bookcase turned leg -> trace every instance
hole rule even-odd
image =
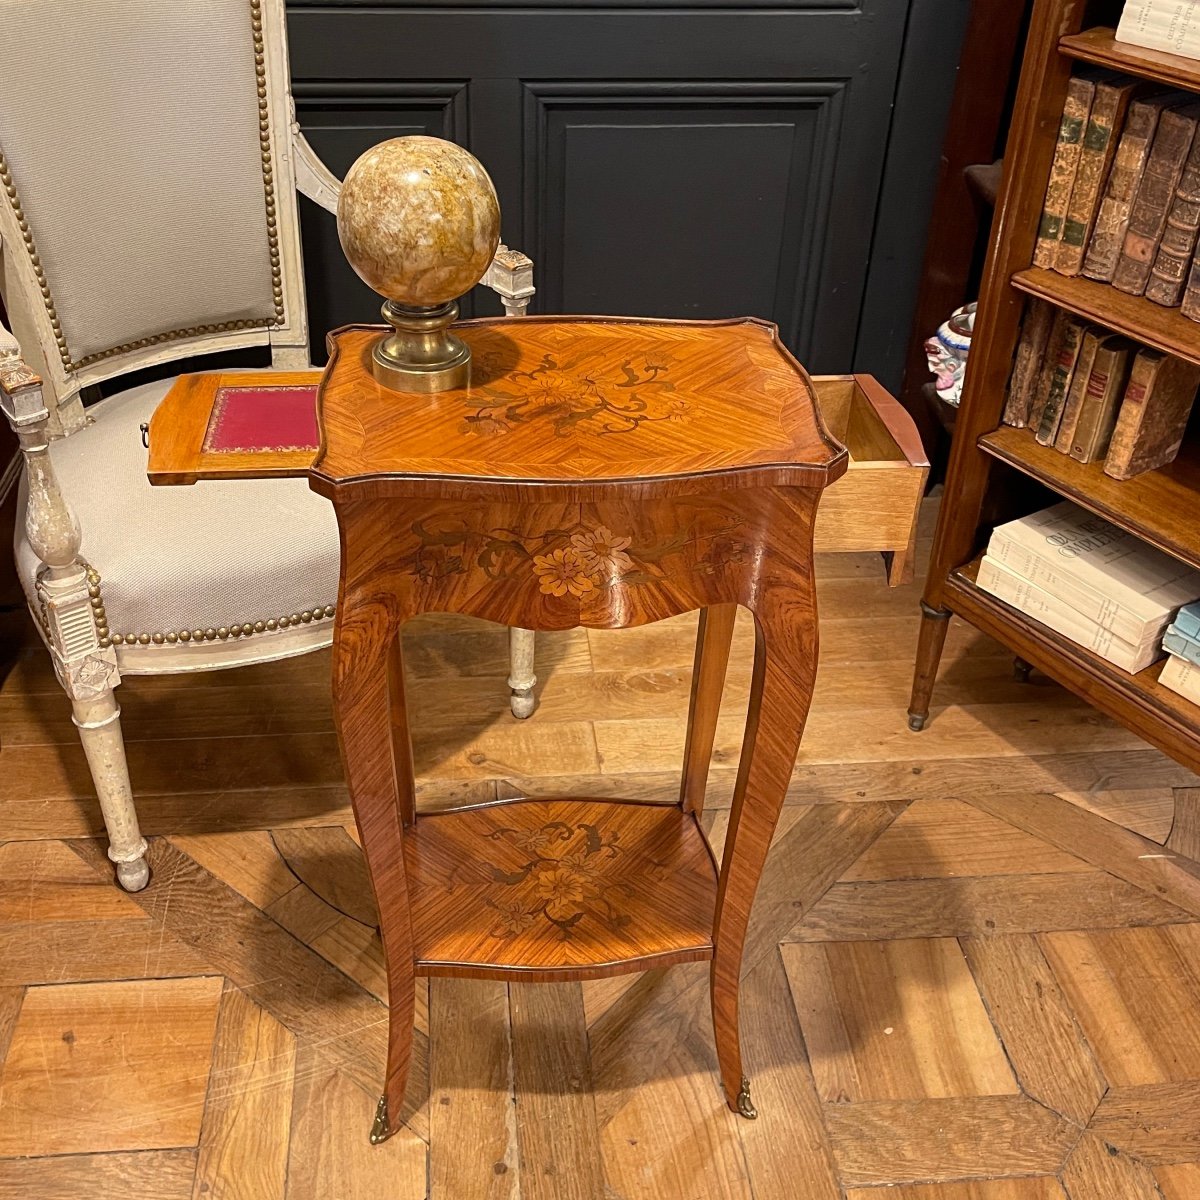
[[[921,605],[922,614],[913,683],[908,714],[908,723],[910,730],[917,732],[923,729],[928,718],[931,696],[945,642],[951,611],[934,608],[922,600]]]

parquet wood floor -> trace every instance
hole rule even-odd
[[[419,991],[414,1079],[401,1133],[378,1149],[366,1143],[385,1054],[384,977],[371,897],[340,780],[323,655],[199,678],[127,679],[120,691],[135,787],[156,873],[150,890],[130,897],[112,887],[85,764],[48,661],[22,614],[1,618],[8,664],[0,705],[0,1200],[143,1197],[153,1200],[423,1200],[1198,1200],[1200,1189],[1200,781],[1043,678],[1015,682],[1004,650],[964,624],[952,624],[934,722],[919,736],[904,728],[916,619],[916,587],[887,591],[876,558],[821,562],[822,664],[810,727],[757,903],[744,962],[744,1038],[760,1119],[738,1120],[720,1102],[703,964],[581,984],[527,985],[436,979]],[[432,809],[492,796],[629,793],[674,798],[692,654],[690,619],[622,634],[575,632],[540,639],[541,709],[523,725],[507,716],[504,634],[475,622],[427,618],[408,637],[422,804]],[[724,836],[748,677],[749,629],[739,626],[705,829],[718,848]]]

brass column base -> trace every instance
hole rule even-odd
[[[467,386],[470,376],[470,348],[449,330],[459,313],[458,304],[453,301],[434,308],[407,308],[389,300],[382,307],[382,315],[395,331],[381,338],[374,346],[370,363],[373,376],[383,386],[402,392],[429,394]]]

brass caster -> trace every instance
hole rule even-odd
[[[908,727],[911,731],[916,732],[922,731],[928,719],[926,715],[909,712],[907,718]]]
[[[1021,683],[1028,683],[1033,665],[1019,657],[1014,657],[1013,662],[1014,681]]]
[[[369,1138],[371,1145],[378,1145],[387,1140],[393,1131],[388,1127],[387,1100],[386,1095],[382,1095],[379,1099]]]
[[[744,1118],[752,1120],[758,1118],[758,1113],[751,1099],[750,1092],[750,1084],[748,1078],[742,1077],[741,1087],[736,1100],[737,1113]]]

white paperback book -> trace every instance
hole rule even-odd
[[[1200,705],[1200,667],[1178,656],[1169,655],[1159,677],[1159,683],[1194,703]]]
[[[989,557],[1077,610],[1081,615],[1134,645],[1161,633],[1180,606],[1200,597],[1200,573],[1067,500],[1047,509],[996,527],[986,549]]]
[[[1081,615],[1078,610],[1012,571],[986,554],[981,561],[977,579],[978,586],[1040,622],[1062,636],[1088,649],[1126,671],[1136,673],[1163,656],[1159,641],[1155,636],[1140,644],[1129,643],[1107,629]]]
[[[1126,0],[1116,33],[1116,41],[1195,58],[1200,56],[1200,0]]]

